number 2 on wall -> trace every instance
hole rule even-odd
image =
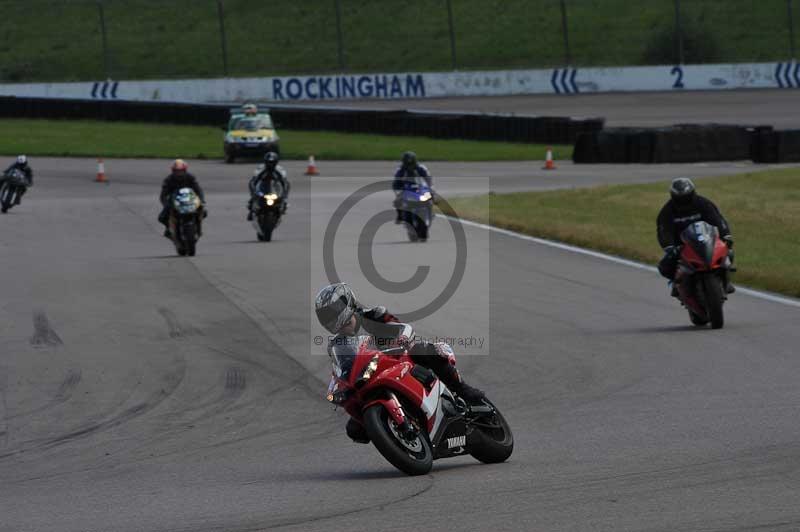
[[[677,77],[673,85],[673,88],[680,89],[684,88],[683,79],[683,71],[681,66],[676,66],[672,68],[670,74]]]

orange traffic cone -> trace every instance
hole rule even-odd
[[[553,159],[552,149],[548,147],[546,151],[546,156],[545,165],[542,169],[549,170],[555,170],[556,168]]]
[[[105,168],[103,159],[99,158],[101,159],[98,159],[98,169],[96,178],[96,182],[107,182],[107,179],[105,173]]]
[[[319,175],[319,172],[315,162],[315,158],[312,154],[309,158],[307,169],[305,173],[305,175]]]

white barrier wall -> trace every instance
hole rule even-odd
[[[718,90],[764,88],[800,89],[800,63],[769,63],[604,68],[565,68],[546,70],[476,71],[465,72],[331,75],[263,78],[235,78],[180,80],[118,81],[65,83],[0,84],[0,95],[87,99],[107,99],[198,103],[260,100],[318,102],[349,99],[394,99],[527,94],[584,93],[623,91]]]

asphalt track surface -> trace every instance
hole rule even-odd
[[[616,93],[566,95],[526,95],[502,97],[458,97],[438,99],[351,101],[343,101],[325,105],[354,107],[483,112],[513,113],[546,116],[605,117],[607,127],[629,126],[656,127],[678,124],[709,123],[756,125],[771,125],[778,129],[800,129],[800,114],[794,111],[800,107],[800,90],[763,89],[759,90]]]
[[[458,359],[463,373],[501,407],[516,434],[515,452],[507,463],[487,466],[465,457],[436,462],[431,474],[411,479],[395,471],[372,447],[352,444],[343,433],[344,415],[325,404],[328,360],[312,353],[310,336],[323,333],[310,319],[311,297],[325,279],[313,276],[318,227],[351,190],[375,180],[390,163],[321,163],[323,177],[300,177],[301,163],[289,163],[294,185],[291,210],[270,244],[260,244],[244,219],[245,185],[251,166],[191,162],[207,191],[210,213],[196,258],[178,258],[156,222],[156,195],[166,161],[107,160],[110,185],[93,183],[93,160],[38,159],[38,179],[21,206],[0,218],[0,269],[3,273],[0,315],[0,531],[178,531],[353,530],[720,531],[800,529],[800,373],[798,309],[737,293],[726,306],[726,326],[722,331],[696,330],[654,273],[466,226],[472,263],[489,287],[481,301],[464,286],[451,304],[419,324],[430,334],[469,330],[490,337],[491,352]],[[544,175],[526,163],[433,165],[442,195],[480,192],[493,167],[491,187],[497,191],[620,181],[649,181],[686,173],[742,171],[742,166],[569,167]],[[408,245],[400,228],[390,225],[379,230],[373,247],[392,279],[404,279],[418,263],[446,270],[455,243],[446,223],[436,220],[429,243]],[[363,216],[387,206],[391,193],[365,199],[354,219],[344,218],[337,246],[347,272]],[[366,303],[386,303],[401,313],[418,303],[399,293],[377,302],[374,288],[357,286]]]

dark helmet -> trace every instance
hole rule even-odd
[[[279,157],[277,153],[272,151],[268,151],[264,156],[264,164],[266,169],[270,170],[274,170],[278,163]]]
[[[670,187],[670,194],[673,201],[679,205],[687,205],[692,203],[696,194],[694,184],[689,178],[681,177],[673,180]]]
[[[414,151],[408,151],[402,154],[402,166],[405,168],[413,168],[417,166],[417,157]]]
[[[357,304],[355,296],[352,290],[346,283],[334,283],[323,288],[317,295],[315,301],[315,308],[316,314],[321,325],[331,333],[336,334],[350,321],[356,310]]]

